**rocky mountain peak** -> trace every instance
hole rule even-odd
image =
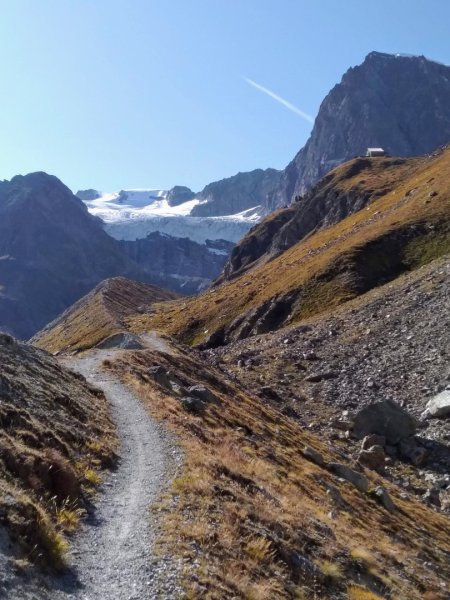
[[[371,52],[360,65],[349,68],[340,81],[329,93],[322,102],[309,140],[283,172],[280,185],[271,196],[269,204],[272,208],[289,204],[296,195],[302,195],[324,175],[336,166],[356,156],[365,154],[367,147],[382,147],[393,156],[412,156],[429,153],[450,141],[450,67],[430,60],[425,57]]]

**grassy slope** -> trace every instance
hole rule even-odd
[[[75,528],[82,513],[88,492],[99,482],[97,468],[111,465],[114,460],[115,435],[103,394],[89,386],[83,379],[63,368],[45,353],[0,334],[0,391],[1,395],[0,416],[0,520],[19,547],[23,556],[34,562],[39,562],[56,568],[62,565],[66,542],[62,534]]]
[[[177,294],[154,286],[140,283],[121,277],[106,280],[100,284],[90,293],[81,299],[64,313],[56,320],[35,336],[32,341],[36,346],[44,348],[51,352],[89,348],[111,335],[121,332],[125,329],[124,320],[128,315],[149,309],[152,303],[170,300],[177,298]]]
[[[365,471],[370,480],[369,493],[364,494],[303,457],[302,448],[306,444],[321,452],[327,461],[346,461],[327,444],[295,422],[227,380],[221,372],[205,366],[204,359],[178,348],[172,356],[143,351],[124,355],[122,360],[108,367],[116,370],[143,397],[152,413],[167,424],[177,433],[185,451],[185,465],[168,496],[163,547],[186,560],[185,586],[189,597],[210,599],[235,598],[274,600],[285,598],[387,598],[394,600],[444,599],[440,584],[449,578],[447,552],[450,541],[447,518],[414,500],[401,498],[401,490],[372,471]],[[176,374],[185,385],[200,383],[212,390],[220,400],[220,405],[210,404],[202,417],[185,413],[177,398],[156,387],[147,372],[150,365],[160,365]],[[398,510],[389,514],[369,494],[376,485],[382,485],[389,490]],[[336,487],[342,495],[346,506],[337,508],[326,491],[330,485]]]
[[[373,169],[352,175],[352,162],[338,168],[332,175],[333,185],[345,188],[375,188],[386,186],[393,190],[374,201],[369,207],[354,214],[330,228],[320,231],[297,244],[275,259],[250,271],[238,278],[192,299],[156,306],[153,315],[135,315],[129,319],[131,328],[137,332],[153,328],[178,336],[185,342],[196,344],[202,342],[215,331],[228,326],[238,317],[274,298],[293,291],[296,296],[290,319],[291,323],[332,308],[405,270],[412,269],[450,251],[450,148],[439,156],[428,159],[413,159],[399,166],[400,171],[396,174],[395,167],[388,169],[385,176],[378,160],[374,160]],[[430,192],[437,192],[437,196],[429,197]]]

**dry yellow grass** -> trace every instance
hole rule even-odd
[[[90,348],[111,335],[119,333],[125,330],[125,321],[126,317],[144,310],[149,310],[153,302],[177,299],[177,294],[154,286],[132,281],[122,277],[115,277],[102,282],[91,292],[75,304],[49,326],[34,336],[32,341],[34,345],[44,348],[50,352]]]
[[[418,600],[428,591],[440,594],[440,582],[447,577],[446,550],[450,541],[446,518],[417,502],[399,498],[399,490],[371,471],[371,487],[381,483],[388,488],[399,510],[392,514],[385,511],[367,495],[363,495],[347,484],[340,483],[330,472],[306,460],[300,451],[306,443],[321,452],[326,460],[337,460],[330,448],[295,422],[224,380],[222,374],[199,363],[195,357],[178,348],[172,356],[143,351],[132,354],[110,365],[147,403],[149,410],[177,433],[185,453],[184,469],[175,481],[167,503],[163,537],[159,542],[166,552],[172,552],[188,561],[184,584],[189,596],[209,599],[238,598],[331,598],[353,585],[358,593],[369,593],[369,589],[383,598],[397,596]],[[202,417],[186,413],[177,398],[164,393],[147,374],[149,366],[159,364],[177,374],[187,384],[200,383],[210,388],[220,400],[220,405],[210,404]],[[339,488],[351,510],[336,510],[325,492],[329,483]],[[427,561],[443,566],[439,574],[426,565]],[[358,587],[362,576],[367,588]]]

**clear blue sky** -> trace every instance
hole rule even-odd
[[[450,0],[0,0],[0,126],[1,144],[0,179],[40,169],[56,175],[73,189],[92,187],[107,191],[130,187],[171,187],[178,183],[199,190],[208,182],[258,167],[284,167],[307,140],[312,123],[300,113],[316,116],[321,100],[349,66],[359,64],[370,50],[422,54],[450,65]],[[296,113],[245,79],[276,93],[299,109]]]

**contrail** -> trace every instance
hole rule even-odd
[[[278,102],[310,123],[314,123],[314,118],[310,115],[306,113],[291,103],[268,89],[254,81],[246,77],[242,77],[246,82],[258,90],[264,93]]]

